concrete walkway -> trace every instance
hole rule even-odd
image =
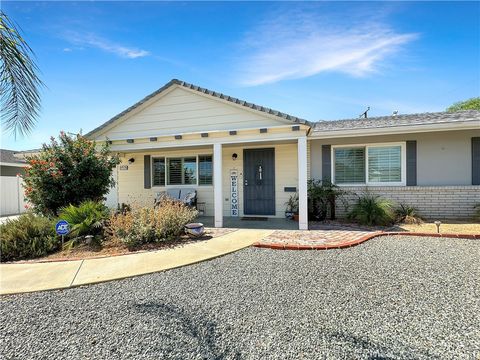
[[[130,277],[179,267],[207,260],[243,249],[271,234],[273,230],[258,230],[242,229],[209,240],[192,243],[177,248],[134,254],[93,259],[44,263],[0,264],[0,295],[47,290],[60,289]]]

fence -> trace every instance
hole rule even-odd
[[[24,199],[23,181],[21,177],[17,176],[0,176],[0,216],[12,215],[21,213],[25,211],[25,207],[26,203]]]

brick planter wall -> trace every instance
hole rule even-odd
[[[480,186],[420,186],[402,187],[343,187],[341,188],[352,193],[346,196],[348,204],[354,204],[357,198],[356,194],[361,194],[367,191],[392,200],[398,204],[402,203],[416,207],[421,215],[428,219],[463,219],[472,218],[475,212],[474,206],[480,203]],[[340,201],[337,205],[337,217],[341,218],[346,216],[345,208]]]

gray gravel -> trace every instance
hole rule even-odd
[[[172,359],[475,359],[480,358],[480,241],[455,239],[385,237],[375,239],[350,249],[322,251],[280,251],[252,248],[210,261],[178,269],[125,280],[65,290],[4,297],[0,299],[0,358],[81,359],[125,359],[129,358]]]

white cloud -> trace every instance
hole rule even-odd
[[[355,77],[363,76],[378,71],[384,63],[408,43],[416,39],[419,35],[412,33],[398,33],[377,19],[372,22],[360,22],[352,21],[347,17],[345,25],[338,25],[338,18],[335,25],[328,17],[314,17],[310,14],[297,13],[293,15],[276,17],[273,21],[266,22],[248,34],[243,44],[243,50],[247,55],[242,56],[240,62],[240,82],[245,85],[252,86],[276,82],[281,80],[302,78],[314,75],[322,72],[333,71],[345,73]]]
[[[135,58],[144,57],[150,55],[148,51],[136,48],[124,46],[100,37],[93,34],[89,33],[82,34],[73,32],[66,33],[66,39],[70,42],[76,45],[87,46],[97,48],[103,51],[115,54],[121,57],[134,59]]]

